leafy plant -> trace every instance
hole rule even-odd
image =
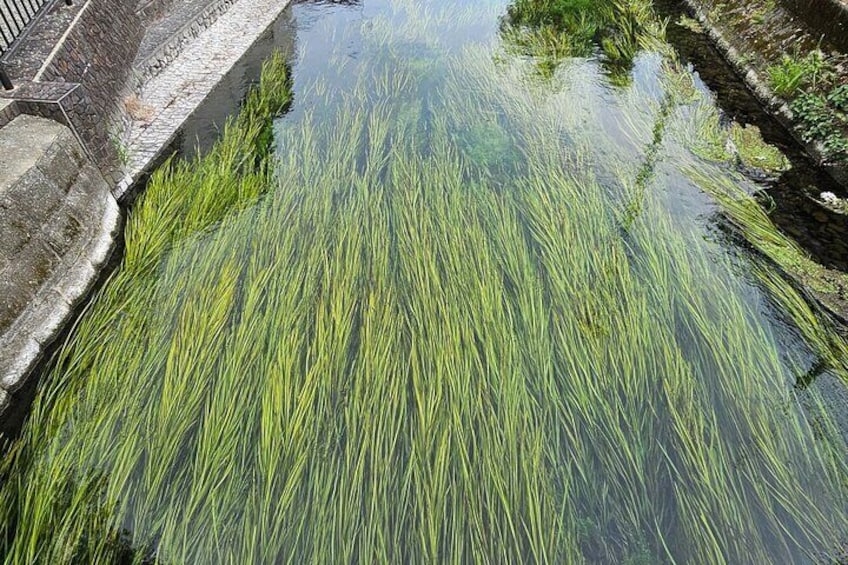
[[[826,96],[819,94],[805,93],[797,97],[791,104],[791,110],[798,120],[805,140],[814,141],[821,143],[828,157],[840,160],[848,158],[848,138],[846,138],[844,118],[840,116],[836,109],[843,104],[844,91],[840,88],[832,92],[830,96]]]
[[[114,134],[109,137],[119,165],[126,166],[129,162],[130,154],[129,147],[119,136]]]
[[[779,63],[771,66],[767,70],[771,86],[777,95],[786,98],[790,98],[807,86],[815,88],[822,79],[833,73],[821,50],[815,50],[802,57],[797,51],[792,55],[784,55]]]
[[[776,9],[776,0],[766,0],[762,5],[752,11],[750,16],[752,24],[753,23],[761,25],[766,21],[766,17]]]
[[[831,90],[827,97],[827,99],[831,106],[837,110],[844,113],[848,113],[848,83],[836,87]],[[843,116],[841,120],[845,121],[845,116]]]
[[[699,21],[685,14],[680,16],[680,17],[676,23],[677,25],[694,33],[704,33],[705,30]]]
[[[730,130],[730,138],[738,152],[739,158],[746,167],[759,170],[769,174],[776,174],[790,169],[790,163],[782,152],[777,148],[765,142],[758,127],[751,125],[744,126],[734,123]]]

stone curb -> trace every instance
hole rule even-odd
[[[158,164],[188,119],[221,82],[227,74],[271,26],[290,4],[290,0],[236,0],[229,9],[202,33],[166,68],[142,89],[140,101],[151,109],[152,117],[146,122],[135,121],[123,137],[127,140],[128,158],[124,166],[125,177],[113,188],[113,196],[122,204],[134,196],[133,187]]]
[[[123,218],[120,208],[108,190],[108,186],[94,166],[89,163],[83,168],[77,181],[87,186],[101,184],[103,188],[102,199],[103,210],[99,217],[99,225],[93,236],[75,256],[67,258],[67,268],[60,265],[54,275],[44,283],[25,309],[0,338],[0,351],[4,352],[4,366],[0,368],[0,419],[15,400],[13,395],[25,385],[50,345],[62,332],[82,302],[87,298],[103,267],[108,261],[119,237]]]

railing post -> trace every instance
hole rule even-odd
[[[0,62],[0,83],[5,90],[12,90],[14,87],[12,83],[10,78],[6,72],[4,66]]]

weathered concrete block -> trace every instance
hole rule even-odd
[[[25,173],[34,167],[38,160],[61,134],[67,130],[61,124],[45,119],[27,115],[17,117],[0,130],[0,196],[8,191],[17,180]]]
[[[0,98],[0,128],[6,125],[19,115],[20,112],[17,103],[13,100],[11,100]]]
[[[71,210],[68,205],[64,205],[54,216],[54,221],[48,223],[43,226],[40,235],[43,240],[58,256],[65,256],[81,238],[85,231],[84,227],[73,215]]]
[[[4,270],[13,257],[30,241],[32,234],[31,230],[32,226],[29,226],[25,219],[15,214],[15,208],[4,204],[0,201],[0,234],[3,234],[0,238],[0,273]]]
[[[87,157],[73,133],[66,127],[50,120],[28,116],[19,116],[0,130],[0,276],[0,415],[15,399],[15,392],[22,387],[47,348],[73,316],[74,309],[87,294],[113,249],[121,219],[119,209],[103,176]]]
[[[17,254],[0,274],[0,332],[8,330],[26,308],[36,295],[41,287],[48,283],[61,260],[45,243],[38,239],[34,239]]]
[[[81,258],[76,262],[69,266],[65,279],[64,284],[57,286],[57,292],[60,292],[65,302],[74,306],[78,304],[81,299],[85,297],[88,289],[97,276],[97,270],[88,259]]]
[[[64,130],[53,142],[37,162],[36,167],[43,175],[55,183],[62,193],[66,193],[75,181],[84,162],[84,155],[73,149],[79,147],[73,135],[69,130]]]
[[[7,189],[0,197],[0,202],[4,208],[14,210],[25,221],[34,227],[40,226],[62,203],[63,193],[53,178],[48,177],[34,166],[19,176],[12,186]],[[33,228],[33,233],[39,230]]]

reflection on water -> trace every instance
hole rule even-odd
[[[763,186],[737,169],[746,156],[771,155],[757,140],[744,148],[703,84],[664,42],[659,19],[620,6],[592,20],[587,50],[540,52],[524,49],[532,20],[510,30],[506,0],[376,0],[352,4],[298,3],[288,16],[298,35],[292,63],[295,103],[275,124],[273,163],[257,172],[236,131],[197,165],[204,175],[159,174],[132,218],[124,265],[82,322],[45,386],[0,493],[3,549],[11,562],[112,562],[137,555],[164,562],[392,562],[801,563],[839,558],[848,534],[845,428],[830,416],[844,407],[846,371],[830,326],[726,224],[725,194],[703,192],[703,179],[748,195]],[[181,237],[167,230],[187,224]]]

